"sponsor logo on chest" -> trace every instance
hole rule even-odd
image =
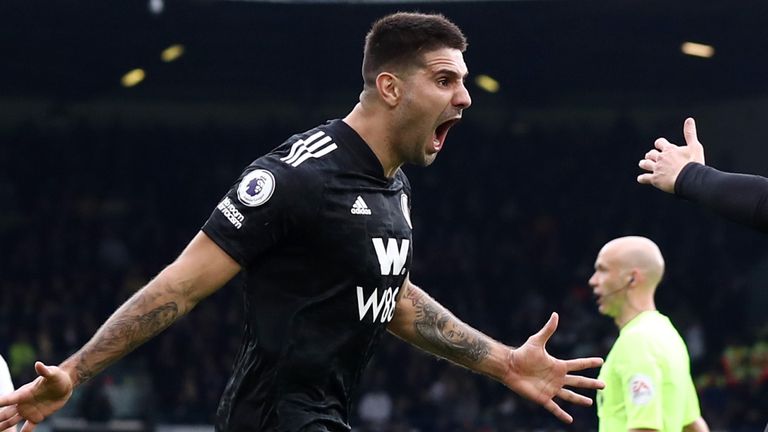
[[[357,285],[357,302],[359,321],[365,321],[369,315],[372,323],[378,321],[382,323],[391,321],[394,315],[397,296],[400,287],[388,287],[380,291],[376,286],[367,298],[363,287]],[[377,257],[382,276],[403,275],[408,271],[405,267],[408,256],[410,240],[406,239],[399,240],[391,238],[386,239],[386,244],[384,238],[373,238],[372,241]]]

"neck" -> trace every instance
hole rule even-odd
[[[348,125],[357,132],[377,157],[383,169],[383,174],[388,178],[392,178],[403,163],[393,150],[393,144],[391,141],[391,127],[390,122],[378,120],[381,118],[387,118],[387,113],[376,112],[376,108],[366,106],[362,103],[358,103],[348,115],[342,120]]]
[[[643,312],[650,311],[655,311],[656,307],[653,298],[644,300],[634,299],[628,299],[624,306],[620,315],[615,318],[615,321],[619,329],[623,328],[631,321]]]

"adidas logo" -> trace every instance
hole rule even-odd
[[[371,210],[366,204],[362,197],[358,195],[350,211],[353,214],[367,215],[371,215]]]

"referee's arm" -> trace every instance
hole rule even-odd
[[[709,432],[710,430],[705,420],[701,416],[693,422],[683,427],[683,432]]]

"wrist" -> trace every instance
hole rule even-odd
[[[492,346],[488,356],[483,363],[481,369],[484,374],[500,382],[504,382],[506,377],[510,375],[512,360],[514,356],[514,348],[505,345],[500,343],[495,343]]]

